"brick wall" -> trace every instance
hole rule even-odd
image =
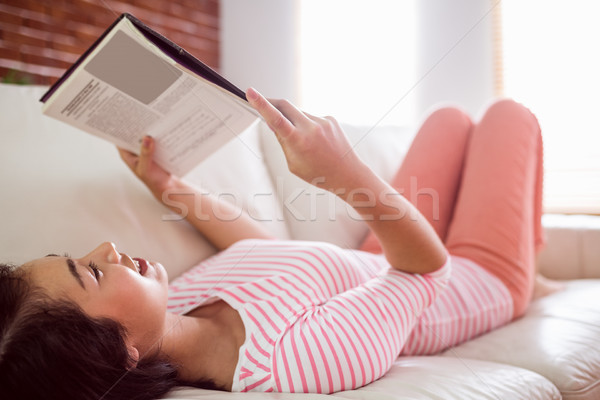
[[[0,0],[0,79],[4,81],[43,84],[47,85],[53,83],[102,33],[122,12],[129,12],[157,31],[170,39],[210,66],[218,70],[219,66],[219,0]]]

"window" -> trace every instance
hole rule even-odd
[[[383,0],[364,1],[350,0],[301,0],[300,5],[300,106],[317,115],[334,115],[339,121],[363,125],[404,125],[414,123],[415,111],[415,102],[411,88],[416,81],[416,0],[395,1]]]
[[[600,103],[600,53],[600,26],[597,21],[600,14],[600,2],[595,0],[551,1],[545,0],[503,0],[502,5],[502,53],[504,94],[514,98],[531,108],[538,118],[541,126],[545,143],[545,207],[548,212],[592,213],[600,214]]]

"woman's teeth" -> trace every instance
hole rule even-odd
[[[134,263],[137,270],[137,272],[141,274],[141,268],[139,264],[139,261],[137,260],[133,260]]]

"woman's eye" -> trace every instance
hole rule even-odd
[[[90,261],[88,265],[91,269],[97,281],[99,279],[100,275],[98,266],[92,261]]]

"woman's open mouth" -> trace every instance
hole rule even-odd
[[[133,258],[134,263],[138,271],[142,276],[145,275],[146,272],[148,268],[148,262],[145,260],[141,258]]]

